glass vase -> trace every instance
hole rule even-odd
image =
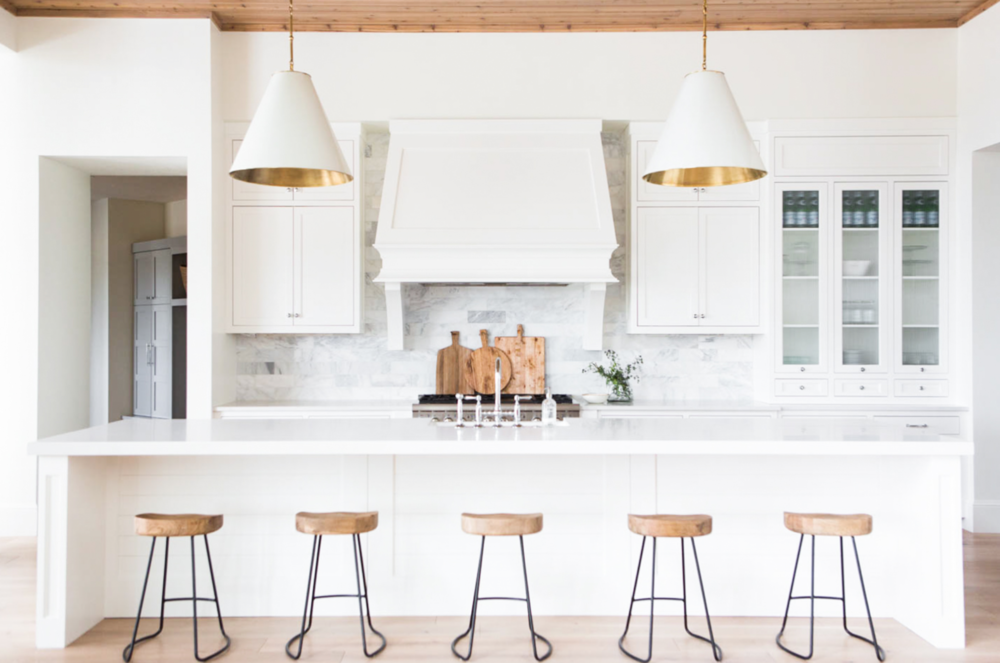
[[[633,396],[631,387],[627,384],[609,384],[610,392],[608,402],[616,404],[627,404],[633,402]]]

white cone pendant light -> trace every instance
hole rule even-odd
[[[279,71],[273,75],[230,170],[232,178],[257,184],[286,187],[319,187],[343,184],[353,180],[353,176],[328,121],[309,75],[294,70],[293,31],[292,6],[290,1],[289,8],[290,67],[288,71]]]
[[[707,70],[707,0],[703,7],[703,57],[702,70],[690,74],[684,79],[679,94],[656,147],[643,175],[645,181],[655,184],[679,187],[706,187],[744,183],[765,177],[767,172],[722,72]]]

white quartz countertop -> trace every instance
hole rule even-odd
[[[551,428],[461,428],[433,424],[423,419],[376,420],[356,419],[326,420],[166,420],[130,419],[48,438],[27,445],[31,455],[67,456],[254,455],[482,455],[486,454],[613,455],[649,454],[670,455],[973,455],[973,444],[877,422],[833,419],[791,420],[764,418],[747,422],[717,417],[666,421],[645,419],[571,420],[565,425]]]

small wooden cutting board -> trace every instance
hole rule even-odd
[[[496,346],[502,350],[511,358],[513,375],[503,393],[524,394],[545,394],[545,337],[524,337],[523,332],[523,325],[518,324],[516,337],[496,337],[495,342]]]
[[[498,357],[501,362],[501,392],[511,380],[512,372],[512,366],[511,361],[507,354],[498,348],[489,346],[487,330],[481,330],[480,335],[483,346],[471,352],[468,363],[473,388],[478,394],[491,395],[495,393],[495,362]]]
[[[436,380],[436,393],[452,395],[459,394],[470,395],[474,394],[469,372],[469,360],[472,350],[459,344],[459,331],[451,331],[452,345],[438,351],[437,357]]]

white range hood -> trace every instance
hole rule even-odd
[[[598,120],[415,120],[391,122],[389,150],[375,245],[382,258],[382,269],[375,282],[385,283],[389,349],[403,349],[404,318],[402,284],[584,284],[587,310],[584,349],[601,349],[606,285],[616,281],[610,270],[610,256],[617,247]]]

